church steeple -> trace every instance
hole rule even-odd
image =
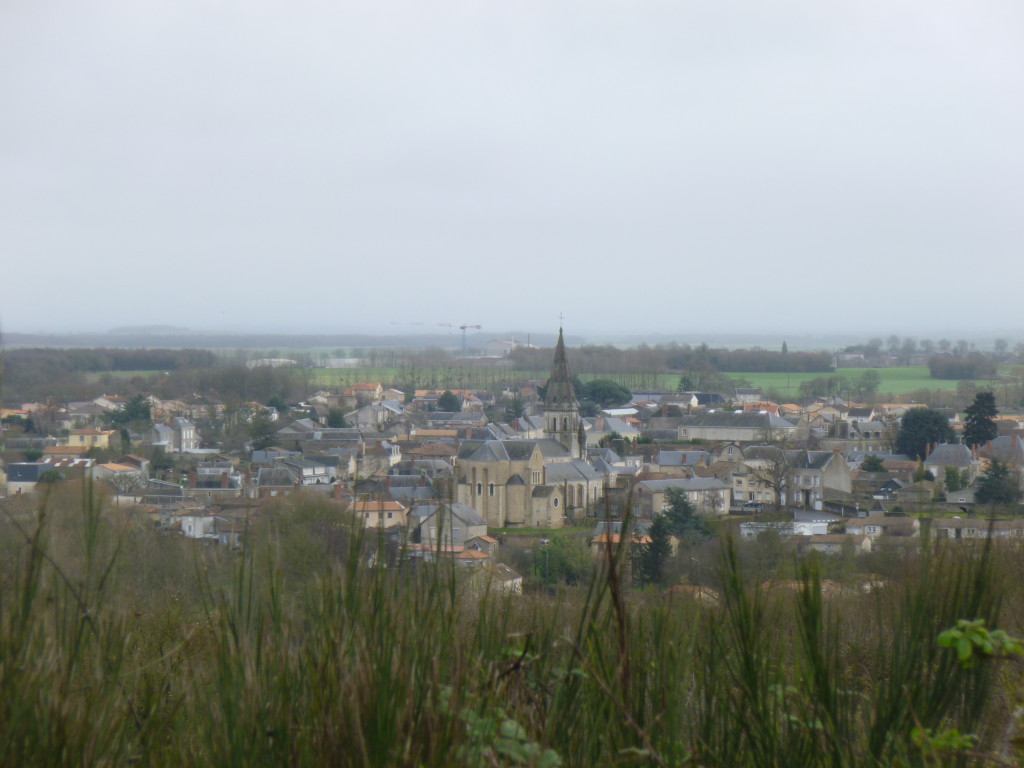
[[[580,437],[580,433],[583,427],[566,353],[562,330],[560,327],[551,374],[548,380],[545,397],[545,435],[556,440],[568,450],[572,458],[580,458],[583,453]]]
[[[560,327],[556,347],[552,371],[547,384],[545,400],[545,410],[552,407],[557,408],[571,406],[578,407],[571,374],[569,369],[562,331]]]

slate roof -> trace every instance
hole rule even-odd
[[[680,427],[723,427],[746,428],[763,428],[767,427],[790,430],[794,429],[794,424],[772,413],[751,411],[745,412],[723,411],[715,411],[703,414],[689,415],[680,417]]]
[[[7,464],[7,472],[8,482],[15,483],[33,483],[38,482],[40,475],[44,472],[54,468],[50,465],[32,462],[19,462]]]
[[[662,492],[673,489],[689,491],[725,490],[731,486],[714,477],[695,477],[693,478],[678,478],[659,480],[650,480],[643,481],[637,484],[650,492]]]
[[[990,458],[994,458],[1004,461],[1020,461],[1024,454],[1024,439],[1016,436],[1003,435],[995,438],[988,444],[982,447],[983,454]]]
[[[658,453],[656,464],[659,466],[667,467],[672,466],[692,466],[699,463],[706,463],[710,456],[709,452],[703,451],[685,451],[663,450]]]
[[[924,461],[924,465],[939,466],[955,466],[960,467],[971,466],[974,461],[970,449],[965,445],[957,443],[943,443],[936,446]]]
[[[257,475],[257,487],[290,487],[294,486],[298,479],[294,472],[287,467],[283,466],[277,466],[273,467],[265,467],[260,469]]]
[[[590,482],[602,480],[600,476],[589,463],[581,459],[576,459],[568,462],[552,462],[545,465],[545,482],[548,484],[566,482]]]
[[[828,463],[836,454],[830,451],[785,450],[787,463],[791,468],[798,469],[823,469]]]
[[[456,502],[444,505],[434,504],[426,504],[415,507],[414,513],[419,519],[421,525],[434,515],[439,510],[447,508],[454,519],[458,520],[468,527],[487,526],[486,520],[474,509],[466,504]]]

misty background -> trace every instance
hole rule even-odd
[[[6,332],[92,332],[151,323],[206,330],[278,333],[412,332],[444,322],[550,333],[560,324],[579,334],[842,334],[861,339],[879,333],[1018,335],[1024,188],[1024,6],[1014,2],[659,2],[354,2],[191,0],[67,2],[7,0],[0,8],[0,242],[4,279],[0,323]]]

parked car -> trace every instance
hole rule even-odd
[[[744,512],[760,513],[765,511],[765,505],[763,502],[755,501],[748,501],[741,506]]]

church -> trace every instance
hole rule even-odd
[[[486,519],[489,528],[522,527],[561,528],[567,519],[584,516],[603,495],[603,479],[586,460],[586,438],[566,354],[563,336],[560,328],[551,374],[546,387],[544,407],[544,438],[536,440],[480,440],[463,442],[459,450],[457,464],[457,501],[472,507]]]

